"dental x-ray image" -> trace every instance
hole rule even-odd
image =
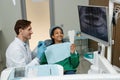
[[[79,18],[80,22],[80,26],[81,32],[85,33],[86,34],[101,40],[107,42],[108,42],[108,32],[107,21],[106,8],[104,7],[90,6],[78,6]]]

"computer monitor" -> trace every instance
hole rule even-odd
[[[110,44],[110,34],[109,34],[111,31],[108,25],[108,14],[107,16],[108,12],[108,8],[104,6],[84,6],[78,5],[78,9],[79,19],[80,27],[81,35],[82,35],[88,38],[103,44],[107,46]]]

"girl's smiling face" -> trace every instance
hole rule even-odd
[[[55,44],[59,43],[63,43],[62,42],[64,35],[62,31],[60,30],[62,29],[56,28],[53,33],[52,37],[54,40]]]

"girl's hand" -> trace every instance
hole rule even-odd
[[[74,53],[76,48],[75,44],[71,44],[70,48],[70,52],[73,53]]]

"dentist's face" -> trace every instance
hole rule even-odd
[[[26,28],[21,30],[21,34],[24,40],[25,41],[31,39],[31,35],[33,34],[31,25],[30,25]]]
[[[55,43],[61,43],[63,39],[63,35],[64,36],[62,31],[60,30],[62,29],[56,28],[53,33],[52,38],[54,39]]]

